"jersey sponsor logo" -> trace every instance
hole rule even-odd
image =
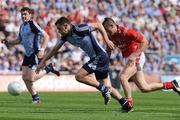
[[[96,70],[97,66],[92,63],[88,64],[88,65],[91,69]]]

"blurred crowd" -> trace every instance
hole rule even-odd
[[[0,0],[0,39],[6,39],[13,40],[17,38],[18,33],[21,22],[22,24],[20,10],[23,6],[27,6],[33,9],[33,19],[49,34],[50,38],[48,43],[47,50],[48,51],[55,45],[57,41],[60,37],[54,25],[54,23],[59,17],[63,16],[67,16],[74,24],[83,23],[96,22],[98,21],[102,22],[105,17],[111,17],[120,25],[125,26],[129,28],[133,28],[142,33],[147,40],[149,40],[149,47],[146,51],[146,61],[144,69],[147,73],[161,74],[170,73],[180,73],[180,64],[178,60],[171,59],[173,60],[166,61],[165,57],[168,55],[176,56],[177,59],[180,59],[180,16],[177,16],[175,9],[175,7],[180,7],[180,0]],[[66,42],[65,44],[54,57],[49,61],[55,63],[55,66],[60,70],[69,73],[75,73],[83,64],[90,59],[78,48],[76,48]],[[24,53],[24,49],[21,45],[17,45],[13,47],[8,48],[3,44],[0,43],[0,73],[15,73],[21,70],[21,66],[23,59]],[[120,51],[117,49],[111,54],[111,69],[116,71],[120,71],[124,65]],[[102,36],[98,33],[94,33],[102,46],[105,47],[105,45],[102,40]]]

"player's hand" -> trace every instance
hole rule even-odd
[[[130,67],[135,66],[136,62],[133,60],[129,60],[128,62],[128,66],[132,66]]]
[[[44,68],[45,64],[45,62],[41,61],[40,64],[39,63],[35,71],[37,75],[38,73],[39,75],[40,70]]]
[[[107,43],[108,47],[112,50],[115,49],[115,46],[113,42],[109,40]]]
[[[129,56],[129,58],[128,65],[131,66],[135,65],[136,64],[136,60],[139,56],[139,54],[135,52],[133,53]]]
[[[40,50],[37,55],[39,59],[40,57],[40,59],[43,58],[44,54],[44,53],[43,49],[42,51]]]
[[[1,43],[5,44],[5,43],[9,42],[5,39],[1,39]]]
[[[9,41],[5,39],[1,39],[1,43],[5,44],[8,48],[9,47],[8,42]]]

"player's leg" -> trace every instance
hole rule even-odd
[[[98,89],[102,94],[104,98],[105,102],[106,105],[110,100],[111,98],[110,93],[111,95],[111,89],[103,84],[104,83],[99,83],[93,75],[92,77],[92,73],[93,69],[91,72],[90,68],[86,68],[89,66],[85,66],[88,64],[85,64],[78,72],[75,76],[76,80],[82,83],[89,85]],[[90,70],[87,70],[88,69]]]
[[[34,54],[32,54],[32,55],[28,57],[29,56],[25,56],[24,59],[22,66],[22,70],[23,72],[22,77],[25,83],[28,90],[32,96],[33,102],[34,103],[38,103],[40,102],[40,98],[33,84],[33,82],[39,79],[46,74],[53,71],[54,70],[52,66],[53,65],[49,65],[45,67],[45,69],[40,72],[41,73],[37,75],[35,72],[36,65],[38,64],[38,59],[36,55]]]
[[[120,81],[124,90],[125,96],[128,98],[132,98],[132,93],[130,85],[128,81],[137,71],[137,69],[135,65],[132,66],[126,65],[123,69],[121,73],[120,74]]]
[[[82,67],[76,74],[75,76],[76,80],[82,83],[89,85],[93,87],[98,87],[99,86],[99,82],[93,77],[91,76],[92,72],[88,72],[87,70]]]
[[[40,98],[34,86],[32,79],[33,74],[33,70],[30,68],[26,66],[23,66],[22,69],[22,79],[23,79],[26,86],[29,92],[32,96],[32,102],[35,103],[40,103]]]
[[[127,57],[125,60],[127,63],[124,69],[123,69],[121,77],[120,77],[122,85],[124,89],[125,94],[129,103],[132,107],[132,109],[134,105],[134,101],[132,97],[130,85],[125,81],[127,83],[123,83],[123,79],[132,79],[130,80],[136,79],[136,72],[143,69],[143,66],[145,62],[145,57],[144,53],[141,53],[140,57],[136,59],[135,64],[131,65],[129,65],[129,60]]]
[[[101,92],[103,97],[104,97],[104,103],[107,105],[109,102],[111,98],[111,88],[106,86],[107,85],[103,85],[105,84],[103,83],[98,82],[94,76],[95,75],[90,74],[87,72],[88,73],[83,72],[83,75],[82,72],[83,71],[87,71],[85,69],[83,70],[83,68],[80,69],[82,70],[78,72],[75,77],[76,77],[76,80],[80,82],[91,86],[96,88]]]
[[[60,76],[59,70],[58,72],[53,66],[51,62],[49,65],[45,66],[46,67],[42,70],[41,70],[39,74],[37,74],[33,71],[36,69],[37,64],[39,64],[41,60],[41,58],[40,60],[36,54],[32,54],[31,56],[27,58],[29,62],[28,65],[28,66],[33,69],[32,78],[32,79],[30,80],[35,81],[41,78],[45,75],[51,72],[52,73],[53,73],[58,76]]]
[[[142,92],[149,92],[162,89],[172,89],[180,95],[180,85],[176,84],[179,83],[180,83],[180,81],[176,80],[171,81],[173,82],[156,83],[149,83],[149,85],[145,79],[145,77],[143,71],[143,66],[145,61],[145,57],[143,53],[140,58],[139,64],[136,65],[137,69],[137,74],[136,72],[135,78],[134,80],[136,84]]]
[[[121,74],[120,75],[120,81],[123,88],[124,92],[129,104],[130,104],[131,107],[132,108],[127,111],[125,108],[122,108],[122,111],[125,112],[133,111],[133,103],[132,92],[131,87],[128,81],[137,71],[137,69],[135,65],[131,66],[130,66],[127,64],[123,69]]]
[[[51,62],[50,64],[45,67],[44,69],[39,72],[39,74],[36,74],[35,70],[33,68],[33,75],[31,76],[33,76],[32,80],[35,81],[36,81],[41,78],[45,75],[51,72],[52,73],[53,73],[58,76],[60,76],[59,70],[58,72],[53,66]]]
[[[135,79],[133,79],[136,84],[141,91],[144,92],[149,92],[162,89],[163,87],[163,83],[149,83],[149,85],[145,79],[144,73],[141,69],[139,72],[138,70],[135,76]]]
[[[139,89],[143,92],[149,92],[162,89],[172,89],[179,94],[180,94],[180,88],[178,82],[180,81],[176,80],[172,81],[172,82],[156,83],[149,83],[149,85],[145,79],[143,71],[138,71],[136,74],[136,79],[134,79],[135,82]]]
[[[113,87],[112,88],[111,82],[109,78],[110,77],[102,79],[98,78],[100,79],[97,78],[100,83],[103,84],[108,87],[111,88],[112,92],[111,91],[111,96],[115,99],[121,104],[122,108],[126,109],[126,111],[128,111],[132,108],[131,107],[126,99],[120,94],[118,90]],[[95,73],[96,76],[100,76],[99,73]]]

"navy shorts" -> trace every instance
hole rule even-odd
[[[102,53],[91,59],[85,64],[84,63],[83,68],[89,73],[95,73],[95,76],[97,80],[101,80],[106,78],[108,77],[109,69],[109,59],[108,55],[104,52],[102,52]]]
[[[32,68],[36,66],[40,63],[40,59],[38,58],[36,54],[32,53],[34,54],[31,54],[31,56],[26,56],[25,54],[24,59],[22,65],[23,66],[29,66],[27,67]]]

